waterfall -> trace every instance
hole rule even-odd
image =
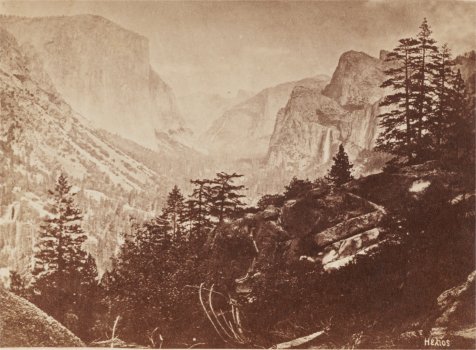
[[[324,163],[328,161],[330,159],[331,153],[331,148],[332,130],[330,127],[327,131],[323,148],[323,158],[322,158]]]

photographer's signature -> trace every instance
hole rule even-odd
[[[434,347],[450,347],[451,345],[450,341],[449,339],[433,338],[429,337],[424,339],[424,345],[425,347],[429,346]]]

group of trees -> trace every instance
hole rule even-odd
[[[200,237],[206,232],[215,224],[224,222],[225,220],[234,218],[242,211],[244,204],[241,199],[245,196],[239,193],[245,186],[233,184],[235,180],[244,176],[235,173],[231,174],[222,172],[216,174],[216,178],[212,180],[204,179],[190,180],[194,187],[191,194],[187,200],[176,185],[169,194],[164,208],[158,219],[162,221],[172,238],[178,238],[178,236],[184,236],[189,237],[193,235]]]
[[[176,185],[171,191],[160,215],[142,224],[135,226],[132,234],[125,237],[119,253],[114,259],[113,268],[105,274],[102,281],[103,293],[103,306],[106,311],[102,323],[107,329],[120,315],[118,330],[122,336],[129,341],[141,342],[148,338],[152,345],[164,340],[169,344],[176,333],[191,332],[197,336],[201,329],[190,329],[190,318],[195,314],[196,319],[203,318],[203,312],[197,302],[196,287],[207,279],[207,270],[206,266],[209,256],[207,240],[212,234],[212,230],[226,220],[235,218],[243,212],[244,203],[240,200],[243,196],[239,192],[244,187],[233,183],[243,175],[222,173],[212,180],[192,179],[193,191],[187,200]]]
[[[11,273],[11,290],[28,299],[87,341],[106,337],[116,317],[120,316],[119,328],[126,340],[141,342],[148,338],[154,339],[150,332],[160,330],[158,334],[171,334],[178,329],[188,329],[189,319],[185,307],[193,308],[197,306],[193,297],[197,290],[184,289],[184,285],[198,285],[205,277],[205,273],[200,273],[199,265],[207,260],[206,241],[213,228],[243,212],[244,205],[240,191],[245,187],[233,183],[243,175],[221,173],[212,180],[191,180],[194,188],[187,200],[177,186],[172,189],[160,214],[144,223],[134,223],[131,232],[124,234],[124,241],[118,254],[113,259],[112,269],[99,280],[96,264],[92,256],[83,249],[87,236],[81,227],[82,215],[75,203],[75,194],[65,175],[60,175],[53,191],[49,191],[51,202],[48,216],[43,219],[36,244],[30,273],[31,279],[28,283],[16,272]]]
[[[87,236],[81,227],[82,215],[75,203],[75,194],[65,175],[61,174],[58,178],[54,190],[49,191],[51,201],[48,216],[43,219],[35,247],[33,260],[31,266],[31,283],[26,283],[17,272],[11,272],[11,290],[29,299],[39,307],[65,325],[83,339],[89,339],[92,326],[92,313],[94,309],[94,303],[98,290],[98,275],[97,268],[94,258],[83,249],[83,244],[86,240]]]
[[[416,38],[404,38],[399,40],[399,45],[385,57],[390,68],[385,71],[387,78],[381,87],[391,89],[380,104],[385,110],[379,117],[382,130],[377,141],[377,149],[397,156],[406,157],[409,163],[420,162],[425,160],[445,157],[457,159],[468,156],[473,149],[472,141],[474,129],[471,106],[475,103],[466,90],[460,70],[454,70],[455,63],[447,43],[439,48],[432,36],[432,32],[425,18]]]

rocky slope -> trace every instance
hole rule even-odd
[[[95,130],[89,127],[87,121],[77,114],[51,86],[49,82],[35,80],[39,76],[47,76],[43,71],[31,71],[31,61],[35,60],[21,49],[13,35],[0,28],[0,200],[0,268],[16,269],[22,272],[28,267],[40,219],[46,215],[47,191],[52,188],[59,172],[65,172],[70,178],[78,195],[79,206],[84,210],[84,227],[89,235],[87,246],[97,260],[101,271],[108,263],[110,257],[116,248],[122,232],[130,229],[130,215],[139,218],[150,215],[152,210],[156,209],[160,192],[165,193],[162,188],[163,178],[146,166],[103,139]]]
[[[311,173],[318,174],[319,168],[325,169],[341,142],[354,161],[362,150],[368,150],[373,147],[377,133],[377,122],[376,117],[379,113],[378,102],[383,97],[383,92],[379,87],[384,78],[384,66],[383,61],[361,52],[350,51],[343,54],[330,82],[324,89],[312,87],[295,87],[285,107],[279,111],[267,156],[267,166],[272,169],[283,169],[302,176]]]
[[[297,86],[318,87],[322,87],[328,81],[328,77],[324,76],[318,76],[299,81],[286,83],[273,87],[265,89],[254,96],[224,112],[222,116],[216,120],[203,136],[203,140],[207,142],[210,153],[234,159],[243,158],[257,158],[262,157],[266,154],[276,118],[277,111],[284,106],[293,88]]]
[[[93,122],[96,126],[121,135],[149,147],[156,147],[155,131],[178,135],[185,133],[183,120],[178,110],[177,104],[172,90],[151,67],[149,59],[149,44],[146,38],[123,28],[100,16],[80,15],[72,16],[33,18],[10,17],[6,16],[0,18],[0,25],[13,34],[24,50],[28,51],[31,58],[31,71],[34,78],[53,85],[73,109]]]
[[[4,347],[8,348],[15,347],[77,347],[86,346],[83,342],[62,325],[51,317],[26,300],[0,288],[0,319],[0,347]]]
[[[257,319],[263,318],[268,331],[263,343],[268,346],[308,335],[326,333],[312,338],[306,347],[321,348],[361,347],[366,348],[420,348],[425,338],[450,339],[456,347],[470,348],[474,341],[474,272],[465,280],[474,268],[474,259],[470,255],[474,247],[474,187],[467,184],[464,176],[444,168],[437,161],[406,167],[394,172],[381,172],[352,181],[341,188],[331,188],[324,183],[317,183],[291,195],[270,197],[261,210],[217,228],[211,235],[212,255],[220,269],[219,277],[234,293],[251,324]],[[439,257],[424,251],[429,236],[436,241],[442,233],[431,228],[431,223],[423,213],[411,211],[411,215],[427,232],[426,238],[412,237],[409,244],[403,236],[412,234],[401,232],[389,223],[397,211],[409,204],[409,198],[427,208],[430,203],[435,203],[435,209],[444,202],[435,188],[446,188],[445,213],[455,210],[461,222],[450,222],[459,229],[451,231],[452,247],[447,251],[439,250]],[[418,296],[425,303],[420,310],[411,305]],[[454,260],[455,249],[461,252],[463,264]],[[434,259],[443,259],[436,268]],[[332,324],[325,325],[325,321],[333,318]],[[298,298],[308,298],[306,302],[299,302]]]

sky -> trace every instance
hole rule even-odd
[[[150,63],[178,96],[199,93],[218,93],[222,95],[234,95],[240,89],[256,92],[270,86],[319,74],[332,75],[341,54],[349,50],[363,51],[377,57],[381,49],[392,49],[399,38],[415,35],[422,20],[426,16],[432,28],[434,37],[440,44],[448,42],[455,55],[476,48],[476,1],[383,1],[256,1],[101,1],[0,1],[0,13],[23,16],[43,16],[89,14],[101,15],[126,28],[150,38]]]

